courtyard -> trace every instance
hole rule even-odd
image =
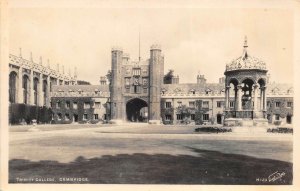
[[[195,126],[174,126],[152,125],[140,123],[132,123],[117,126],[111,125],[50,125],[10,127],[9,168],[9,183],[78,183],[101,184],[292,184],[293,174],[292,169],[293,163],[292,159],[293,145],[292,134],[277,134],[257,132],[237,132],[213,134],[209,133],[194,133]]]

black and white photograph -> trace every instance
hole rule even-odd
[[[213,188],[208,186],[221,186],[222,190],[231,190],[238,185],[237,190],[252,189],[296,189],[296,181],[298,144],[297,129],[297,64],[299,56],[298,42],[299,1],[256,1],[252,2],[232,1],[228,5],[224,2],[192,1],[111,1],[93,0],[33,1],[10,0],[1,2],[1,96],[1,190],[102,190],[116,186],[137,186],[136,190],[160,188],[164,190],[171,187],[184,186],[180,190]]]

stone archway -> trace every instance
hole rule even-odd
[[[128,121],[133,122],[147,122],[148,118],[148,104],[144,100],[137,98],[136,98],[129,100],[126,104],[126,117]]]

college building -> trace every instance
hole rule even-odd
[[[144,61],[140,57],[136,60],[131,60],[130,56],[117,46],[111,50],[111,69],[106,77],[100,77],[100,85],[76,85],[76,75],[73,77],[33,62],[31,58],[30,62],[19,56],[10,55],[10,72],[9,77],[10,87],[9,91],[10,97],[10,104],[22,104],[44,106],[51,109],[51,123],[88,123],[109,122],[113,123],[130,122],[140,122],[172,124],[209,124],[240,125],[265,125],[269,123],[293,123],[293,84],[283,84],[271,82],[266,63],[257,58],[250,56],[248,50],[247,39],[245,39],[241,56],[224,65],[224,77],[220,77],[218,83],[208,83],[203,74],[195,75],[195,83],[180,83],[179,75],[171,75],[167,76],[164,72],[164,58],[160,45],[154,45],[150,46],[150,57]]]

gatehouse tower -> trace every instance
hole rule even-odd
[[[163,82],[164,68],[164,60],[161,51],[160,45],[152,45],[150,49],[150,59],[144,60],[139,56],[138,61],[131,60],[129,54],[123,53],[122,48],[112,48],[112,54],[110,84],[110,118],[111,123],[120,123],[125,121],[134,122],[138,122],[161,123],[161,87]]]

